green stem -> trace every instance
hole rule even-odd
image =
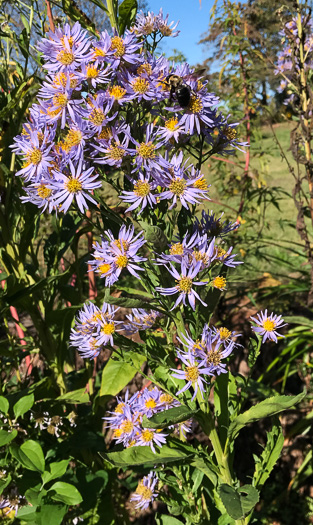
[[[107,7],[109,15],[110,22],[112,27],[112,29],[116,29],[119,34],[118,28],[117,13],[117,4],[116,0],[107,0]]]

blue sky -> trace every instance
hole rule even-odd
[[[210,12],[215,0],[202,0],[201,5],[198,0],[148,0],[149,10],[157,14],[162,6],[164,15],[169,13],[169,21],[174,21],[181,20],[177,28],[182,32],[175,38],[168,38],[163,40],[162,45],[162,50],[169,56],[174,48],[184,53],[188,62],[192,65],[202,62],[208,55],[208,50],[204,50],[204,46],[196,44],[200,39],[202,34],[207,30],[209,24]]]

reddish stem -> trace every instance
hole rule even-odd
[[[47,10],[47,14],[50,26],[51,31],[54,32],[55,32],[55,27],[53,19],[52,10],[50,4],[48,0],[46,0]]]

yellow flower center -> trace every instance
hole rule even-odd
[[[123,245],[123,247],[126,252],[129,248],[129,243],[127,241],[119,239],[118,239],[114,241],[114,245],[115,245],[121,250]]]
[[[152,441],[154,434],[154,432],[150,430],[146,429],[142,431],[141,437],[145,443],[146,442]]]
[[[205,191],[208,190],[208,185],[206,181],[203,176],[202,177],[195,181],[194,183],[194,187],[201,190]]]
[[[71,37],[66,37],[67,39],[68,45],[69,43],[70,48],[72,48],[74,40],[73,41],[73,37],[69,36]],[[64,48],[65,46],[65,34],[61,39],[61,41]]]
[[[50,197],[51,193],[52,193],[52,189],[47,188],[44,184],[41,184],[41,185],[37,187],[37,194],[40,198],[45,199],[49,197]]]
[[[137,148],[137,152],[139,157],[140,156],[144,159],[154,159],[155,157],[155,146],[153,145],[151,141],[147,142],[149,143],[141,143]]]
[[[158,26],[158,28],[159,30],[163,36],[167,36],[167,37],[171,36],[172,32],[172,29],[168,26],[164,24]]]
[[[146,74],[151,75],[152,73],[152,68],[150,64],[145,63],[145,64],[140,65],[137,69],[137,73],[138,75],[142,75],[144,73],[148,73]]]
[[[145,404],[146,408],[150,408],[152,409],[156,407],[156,403],[154,399],[150,398],[145,402]]]
[[[188,111],[190,111],[192,113],[198,113],[203,109],[203,105],[199,97],[192,95],[188,106]]]
[[[29,162],[35,165],[37,165],[41,162],[42,158],[42,153],[39,149],[35,149],[33,150],[27,154],[27,156],[29,160]]]
[[[181,277],[181,278],[178,282],[177,286],[176,286],[179,291],[182,292],[186,293],[190,293],[190,292],[192,288],[192,279],[189,277]]]
[[[208,352],[207,360],[207,364],[209,365],[214,364],[212,365],[216,366],[220,363],[221,359],[221,356],[219,351],[217,350],[212,350]]]
[[[126,255],[119,255],[116,259],[116,265],[120,268],[124,268],[126,267],[128,263],[128,259]]]
[[[94,51],[94,58],[100,57],[104,57],[105,56],[105,52],[102,49],[95,47],[93,51]]]
[[[125,46],[122,38],[116,36],[112,38],[111,43],[111,50],[115,50],[114,56],[116,57],[120,57],[124,55],[125,51]]]
[[[58,106],[61,108],[62,108],[66,107],[68,100],[67,96],[64,94],[58,94],[53,97],[53,102],[54,106]]]
[[[172,245],[170,249],[170,254],[173,255],[183,255],[184,253],[184,248],[182,244],[183,243],[176,243]]]
[[[97,78],[99,73],[97,69],[94,65],[91,65],[87,67],[86,76],[88,78]]]
[[[183,194],[185,190],[186,185],[186,181],[182,179],[176,178],[169,186],[169,190],[175,195],[179,196]]]
[[[90,322],[96,322],[101,320],[102,318],[102,312],[98,312],[94,314],[90,320]]]
[[[237,133],[236,129],[229,127],[225,127],[223,130],[223,134],[225,135],[228,140],[234,140],[236,138],[237,134]]]
[[[148,91],[149,87],[149,83],[146,79],[139,77],[132,81],[132,84],[134,92],[141,94],[145,94]]]
[[[121,99],[126,93],[126,89],[125,89],[120,86],[117,85],[110,88],[109,89],[109,95],[117,100]]]
[[[221,341],[222,340],[226,340],[226,339],[231,336],[231,331],[226,328],[227,327],[222,327],[218,330]]]
[[[187,381],[190,381],[194,382],[198,379],[199,375],[198,367],[196,366],[187,366],[185,370],[185,377]]]
[[[121,426],[121,429],[122,433],[130,433],[133,429],[134,425],[132,421],[124,421]]]
[[[122,159],[125,154],[125,149],[113,144],[112,146],[112,143],[109,147],[109,156],[114,160],[118,160]]]
[[[218,247],[217,250],[217,257],[222,258],[226,255],[227,251],[220,247]]]
[[[197,350],[202,350],[201,340],[200,342],[199,338],[195,343],[192,348],[192,352],[195,352]]]
[[[122,402],[118,404],[114,411],[116,413],[121,414],[123,413],[123,409],[125,405],[126,404]]]
[[[102,125],[103,121],[105,120],[105,116],[102,110],[97,108],[94,108],[90,114],[89,117],[89,121],[91,121],[94,125],[98,126]]]
[[[62,86],[65,88],[67,84],[67,77],[64,72],[59,72],[54,78],[54,84],[58,86]],[[70,88],[73,89],[76,87],[77,87],[78,81],[74,76],[73,74],[70,74]]]
[[[274,330],[276,326],[276,323],[268,318],[263,322],[263,327],[266,331],[270,332]]]
[[[65,151],[68,152],[71,148],[80,144],[82,140],[82,132],[78,130],[75,130],[71,129],[66,137],[62,146]]]
[[[178,124],[178,119],[177,119],[174,117],[173,117],[166,121],[165,122],[165,126],[168,130],[172,131],[176,131],[175,130]]]
[[[152,496],[153,493],[151,489],[147,487],[141,482],[140,482],[136,490],[136,493],[140,495],[145,500],[150,500]]]
[[[150,192],[150,184],[147,182],[141,181],[137,181],[134,186],[134,192],[137,196],[142,197],[146,197]]]
[[[112,132],[110,127],[109,126],[104,126],[98,136],[98,140],[99,139],[107,140],[111,138],[109,137],[112,137]]]
[[[121,436],[123,432],[122,429],[115,429],[114,432],[113,436],[116,438],[122,437]]]
[[[59,52],[56,58],[60,63],[64,65],[68,65],[72,64],[75,59],[75,58],[74,54],[70,51],[63,50]]]
[[[98,268],[98,270],[102,275],[107,273],[111,268],[111,265],[109,263],[105,263],[101,265]]]
[[[81,191],[82,189],[82,185],[80,181],[74,178],[70,178],[65,184],[65,188],[70,192],[68,193],[77,193]]]
[[[160,396],[160,402],[162,403],[169,404],[173,401],[173,397],[169,394],[165,393]]]
[[[106,335],[112,335],[115,331],[115,326],[113,322],[109,323],[106,323],[102,326],[101,331]]]
[[[222,289],[225,288],[226,284],[226,279],[224,277],[218,276],[217,277],[213,279],[212,283],[214,287],[218,289]]]
[[[194,252],[193,250],[193,255],[196,261],[201,261],[205,264],[208,263],[208,256],[204,253],[200,252],[202,251],[195,250]]]

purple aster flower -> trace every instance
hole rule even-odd
[[[81,80],[86,80],[95,90],[98,84],[103,84],[108,83],[112,81],[111,70],[109,66],[104,69],[102,63],[95,63],[89,60],[90,61],[83,62],[81,66],[81,72],[78,72],[77,75]]]
[[[44,130],[43,137],[36,131],[29,131],[29,138],[21,136],[15,138],[15,144],[11,146],[12,150],[18,154],[22,154],[25,155],[25,160],[22,169],[17,172],[16,175],[22,175],[26,181],[32,180],[37,183],[42,177],[43,174],[47,173],[49,167],[51,167],[53,159],[50,152],[53,144],[52,143],[48,144],[46,142],[49,135],[48,130]]]
[[[138,436],[141,430],[138,414],[134,413],[129,405],[125,405],[123,409],[123,418],[119,424],[117,428],[114,429],[114,439],[116,439],[116,443],[122,443],[126,447],[132,445],[137,444]]]
[[[120,67],[120,66],[129,67],[130,64],[137,64],[140,59],[140,55],[138,51],[142,44],[135,35],[130,32],[126,32],[123,38],[117,35],[116,31],[114,35],[111,39],[111,44],[109,52],[107,54],[107,59],[109,60],[111,68],[116,69]]]
[[[208,93],[206,87],[197,90],[197,81],[190,82],[192,93],[188,106],[185,109],[180,121],[180,124],[185,126],[185,133],[192,135],[196,132],[200,135],[202,128],[209,127],[214,128],[216,124],[216,110],[211,108],[219,103],[219,99],[214,93]]]
[[[208,186],[203,188],[203,175],[200,173],[195,173],[193,168],[190,173],[187,170],[186,165],[187,161],[183,162],[183,151],[178,156],[174,155],[168,164],[166,160],[164,161],[165,169],[155,177],[161,186],[166,187],[166,191],[161,192],[158,198],[163,199],[173,200],[173,202],[169,209],[172,209],[177,203],[178,198],[183,206],[188,209],[188,204],[198,204],[200,199],[208,199]]]
[[[193,310],[195,310],[195,299],[198,299],[204,306],[208,306],[202,300],[198,294],[193,288],[194,285],[198,286],[202,286],[207,284],[207,282],[197,282],[193,280],[198,274],[200,270],[201,263],[196,264],[195,266],[188,269],[184,261],[182,261],[181,266],[181,274],[171,265],[167,268],[170,273],[175,279],[177,283],[176,287],[168,288],[156,287],[156,290],[160,292],[163,295],[173,295],[179,293],[179,295],[174,305],[171,309],[172,310],[182,302],[186,307],[186,295],[188,298],[189,303]]]
[[[137,15],[135,24],[131,27],[130,31],[134,33],[138,37],[143,36],[147,36],[158,31],[158,28],[156,22],[156,17],[153,12],[149,11],[147,15],[141,10]]]
[[[80,110],[83,118],[88,120],[90,128],[95,133],[101,133],[102,129],[111,121],[116,117],[117,113],[110,117],[108,115],[110,109],[111,108],[104,104],[104,95],[100,94],[97,98],[92,98],[90,95],[87,100],[87,107]]]
[[[60,210],[66,213],[74,200],[74,198],[82,214],[88,207],[86,199],[94,204],[98,204],[91,196],[89,192],[97,188],[101,187],[102,183],[97,179],[99,174],[91,175],[95,167],[88,168],[87,171],[83,166],[83,161],[81,158],[76,168],[70,159],[69,162],[70,174],[66,175],[58,171],[53,172],[56,178],[48,187],[56,191],[55,196],[55,203],[59,204],[63,203]]]
[[[169,262],[175,262],[181,264],[182,260],[185,260],[186,263],[191,255],[192,255],[193,249],[199,242],[200,237],[198,233],[196,232],[190,236],[186,235],[182,241],[176,242],[171,244],[169,250],[169,254],[162,253],[161,256],[156,259],[156,264],[166,264]]]
[[[65,87],[63,85],[57,86],[48,84],[43,88],[41,90],[39,95],[46,100],[40,102],[42,110],[46,112],[48,123],[53,123],[61,119],[61,128],[63,129],[66,125],[67,118],[69,117],[74,121],[78,112],[78,108],[82,101],[82,99],[73,98],[74,90],[69,87],[70,81],[68,76],[68,82]]]
[[[132,309],[132,313],[125,316],[129,322],[124,324],[123,329],[129,334],[133,334],[139,331],[149,329],[154,325],[156,321],[161,315],[160,313],[152,310],[148,311],[142,309]]]
[[[154,132],[153,124],[149,124],[146,129],[146,140],[140,143],[136,141],[132,136],[131,141],[136,145],[136,150],[132,150],[135,156],[136,166],[134,170],[144,168],[148,170],[153,168],[160,169],[156,153],[156,150],[161,147],[161,143],[155,143],[156,136],[156,132]]]
[[[238,254],[231,254],[233,247],[230,247],[227,251],[220,246],[216,246],[215,249],[215,259],[220,262],[229,267],[235,268],[238,264],[243,264],[243,262],[241,261],[234,261],[234,260],[237,255]]]
[[[167,442],[166,441],[167,434],[159,432],[160,431],[149,429],[142,429],[139,435],[140,436],[136,436],[136,441],[135,446],[150,446],[151,450],[155,453],[155,445],[162,447],[162,445]]]
[[[87,37],[87,32],[83,30],[77,21],[72,28],[66,23],[63,28],[57,27],[54,32],[52,31],[48,32],[48,38],[43,38],[36,48],[43,54],[43,56],[46,62],[44,68],[50,71],[72,71],[78,68],[82,62],[92,57],[90,50],[90,37]]]
[[[157,492],[155,492],[155,488],[158,482],[157,475],[152,471],[140,481],[136,490],[134,494],[131,495],[130,501],[136,502],[135,508],[145,510],[148,508],[150,503],[152,503],[157,496]]]
[[[42,179],[40,182],[31,184],[24,188],[27,195],[21,197],[21,202],[30,202],[38,207],[43,212],[48,208],[49,213],[52,213],[53,209],[57,211],[57,207],[55,203],[54,197],[56,192],[47,186],[51,181],[47,179]]]
[[[181,31],[174,31],[178,25],[179,21],[175,22],[173,21],[169,23],[168,22],[169,14],[167,14],[164,19],[164,17],[162,8],[161,7],[159,13],[156,17],[155,24],[158,30],[163,36],[168,37],[177,37],[180,32]]]
[[[160,100],[163,98],[161,92],[158,88],[158,79],[150,76],[144,71],[139,75],[126,71],[122,79],[122,82],[130,96],[140,102],[143,100],[150,101]]]
[[[281,315],[278,316],[272,313],[268,317],[267,308],[265,312],[261,312],[257,314],[257,318],[251,316],[251,319],[259,326],[253,326],[252,330],[256,333],[263,336],[262,343],[263,343],[268,339],[277,343],[277,336],[284,337],[283,335],[279,333],[275,330],[287,325],[283,320]]]
[[[99,164],[103,164],[118,167],[122,166],[122,163],[127,156],[132,153],[132,149],[128,147],[130,138],[129,133],[129,126],[122,125],[117,128],[112,127],[110,130],[111,134],[109,140],[101,141],[100,145],[93,144],[94,149],[98,152],[104,154],[104,156],[98,157],[94,157],[94,161]],[[119,135],[122,131],[122,138],[119,137]]]
[[[141,231],[134,237],[134,226],[129,227],[123,226],[120,230],[117,240],[109,229],[103,233],[108,237],[109,241],[103,239],[101,247],[97,242],[94,246],[95,250],[93,254],[94,260],[89,261],[93,269],[99,273],[101,277],[106,277],[106,286],[111,286],[119,277],[125,267],[130,273],[140,279],[140,277],[136,270],[142,271],[144,269],[134,263],[146,261],[146,259],[135,254],[146,242]]]
[[[180,123],[178,117],[174,116],[167,119],[163,118],[164,120],[164,126],[159,125],[157,133],[159,135],[162,143],[164,145],[175,142],[179,142],[181,136],[186,135],[184,128]]]
[[[199,388],[203,399],[203,393],[205,392],[204,383],[208,382],[201,376],[206,375],[213,375],[212,370],[212,366],[208,367],[206,363],[206,359],[204,359],[199,362],[195,359],[197,358],[189,351],[185,354],[178,352],[177,353],[178,358],[185,364],[185,370],[178,370],[172,369],[173,373],[172,376],[179,379],[185,379],[187,382],[182,389],[181,389],[175,394],[178,395],[187,390],[192,386],[194,390],[192,401],[196,396]]]
[[[230,355],[236,345],[232,340],[228,341],[225,345],[226,340],[222,341],[222,339],[218,336],[206,325],[205,325],[203,330],[200,348],[196,350],[197,357],[204,360],[209,368],[213,374],[219,375],[227,372],[226,365],[225,363],[222,363],[222,359],[224,359]]]
[[[216,217],[212,209],[209,214],[202,210],[202,216],[200,220],[195,216],[194,230],[202,234],[206,234],[210,237],[222,237],[235,230],[241,225],[237,222],[231,223],[233,222],[225,220],[223,223],[222,219],[224,212],[219,216],[221,217]]]
[[[145,175],[141,172],[139,172],[139,179],[135,181],[133,178],[134,187],[133,191],[123,191],[121,197],[122,201],[133,204],[126,210],[129,212],[136,209],[140,206],[139,214],[141,214],[145,207],[148,205],[152,208],[157,204],[156,196],[151,192],[157,188],[157,181],[151,181],[149,174]]]
[[[155,386],[152,390],[144,389],[138,401],[138,408],[141,414],[145,415],[149,418],[155,414],[160,410],[158,410],[160,402],[160,395],[163,393]]]
[[[241,346],[240,344],[235,341],[236,338],[241,336],[241,334],[236,332],[237,331],[232,331],[223,326],[218,328],[217,328],[213,326],[211,330],[213,335],[215,339],[217,339],[223,343],[225,347],[228,346],[229,343],[233,342],[234,346],[234,347]]]
[[[117,399],[118,403],[113,413],[109,411],[109,413],[113,415],[102,418],[110,423],[108,426],[114,430],[118,428],[121,424],[124,418],[124,410],[125,406],[129,406],[130,410],[133,410],[135,405],[136,400],[139,395],[138,391],[129,398],[129,391],[127,388],[125,395],[125,400],[118,396]]]

